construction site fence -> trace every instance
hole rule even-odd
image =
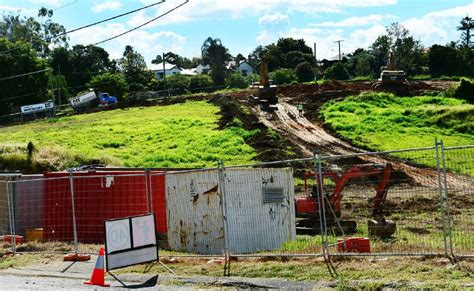
[[[120,172],[111,170],[73,171],[40,175],[0,174],[0,232],[4,251],[56,253],[96,253],[99,245],[104,243],[104,220],[150,213],[155,213],[161,256],[206,257],[220,256],[251,257],[287,256],[292,257],[333,256],[443,256],[451,258],[474,258],[474,146],[448,147],[438,141],[431,147],[340,155],[320,155],[316,153],[310,158],[243,165],[227,166],[221,161],[214,168],[165,172],[148,170]],[[379,236],[370,232],[368,225],[374,218],[376,190],[386,189],[385,200],[377,217],[395,223],[395,229],[390,236]],[[296,206],[304,197],[313,199],[320,211],[307,215]],[[369,249],[350,249],[347,245],[351,238],[368,238]],[[394,168],[383,182],[381,176],[387,167]],[[334,193],[341,195],[340,205],[333,201]],[[345,182],[340,178],[349,177]]]

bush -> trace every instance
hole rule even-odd
[[[201,74],[190,77],[189,89],[196,89],[201,88],[210,87],[214,86],[214,83],[211,77],[207,75]]]
[[[324,74],[324,78],[326,79],[339,80],[346,80],[350,79],[350,76],[345,66],[342,62],[337,62],[326,70]]]
[[[270,78],[274,81],[274,83],[278,85],[283,84],[290,84],[295,81],[297,81],[297,78],[293,70],[289,69],[278,69],[270,74]]]
[[[457,88],[454,93],[454,96],[457,98],[463,99],[467,101],[472,104],[473,102],[474,104],[474,82],[470,81],[469,79],[463,78],[460,83],[460,84]]]
[[[97,91],[110,93],[110,95],[118,98],[118,100],[123,100],[124,95],[128,91],[129,87],[123,75],[119,73],[112,73],[109,72],[94,76],[91,80],[87,85],[92,88],[96,89]]]
[[[165,78],[167,79],[166,80],[166,85],[167,89],[188,89],[190,85],[190,78],[186,76],[180,74],[176,74]]]
[[[239,89],[247,88],[250,84],[246,78],[240,73],[238,72],[236,72],[231,74],[226,78],[225,83],[226,86],[232,88],[241,88]]]
[[[310,63],[306,62],[302,62],[304,63],[301,63],[296,66],[295,73],[297,77],[299,82],[309,82],[314,80],[314,74]]]

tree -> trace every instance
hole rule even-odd
[[[379,36],[372,46],[371,50],[374,53],[376,65],[386,64],[387,60],[388,51],[392,49],[395,59],[397,68],[405,71],[409,74],[418,73],[423,60],[422,55],[422,47],[419,41],[416,40],[410,35],[408,30],[398,23],[393,23],[388,27],[386,29],[386,35]]]
[[[270,74],[271,79],[273,80],[276,85],[285,84],[290,84],[297,81],[297,78],[293,70],[289,69],[278,69]]]
[[[449,46],[433,45],[430,49],[428,57],[429,67],[430,72],[431,76],[435,77],[439,77],[443,75],[452,76],[460,74],[460,69],[463,67],[462,60],[457,49]]]
[[[36,51],[32,48],[31,44],[22,41],[12,42],[5,38],[0,38],[0,51],[5,52],[0,55],[0,79],[3,78],[15,77],[10,79],[5,79],[0,82],[0,115],[7,114],[18,110],[16,107],[24,105],[37,103],[45,101],[51,97],[48,93],[48,72],[41,70],[46,70],[46,62],[42,59],[38,58]],[[21,76],[17,76],[27,73],[41,71],[41,72]]]
[[[297,77],[299,82],[309,82],[314,80],[314,75],[311,64],[307,62],[302,62],[304,63],[301,63],[296,66],[295,73]]]
[[[227,49],[223,46],[221,40],[217,38],[215,39],[208,37],[204,42],[201,48],[202,58],[204,64],[210,65],[211,71],[211,75],[213,80],[216,85],[220,85],[224,84],[225,80],[225,62],[230,59]]]
[[[185,57],[180,56],[171,52],[169,52],[164,55],[165,57],[166,62],[169,63],[174,64],[181,68],[184,68],[189,69],[193,67],[193,61]],[[156,58],[151,61],[151,63],[155,64],[159,64],[163,62],[163,57],[161,54],[154,57]]]
[[[470,33],[471,29],[474,29],[474,21],[471,17],[467,16],[463,18],[460,22],[460,26],[456,27],[458,31],[462,31],[461,38],[461,42],[465,48],[470,48],[472,42],[471,41],[471,35]]]
[[[234,88],[238,88],[242,89],[246,88],[251,84],[249,84],[247,79],[240,73],[239,72],[235,72],[235,73],[230,74],[226,79],[225,83],[227,87]]]
[[[240,62],[246,60],[246,59],[243,55],[239,53],[234,59],[236,63],[236,64],[240,64]]]
[[[3,19],[0,22],[0,37],[3,36],[14,42],[21,40],[30,43],[35,50],[42,56],[46,56],[50,53],[49,45],[53,44],[57,46],[66,46],[68,38],[63,33],[65,32],[65,28],[61,25],[52,21],[53,11],[42,7],[38,12],[38,17],[47,18],[47,21],[41,20],[41,23],[32,17],[26,18],[19,15],[3,15]]]
[[[142,55],[134,50],[132,46],[128,45],[124,49],[123,57],[119,61],[119,66],[129,86],[130,92],[142,91],[146,90],[150,85],[154,76],[152,72],[148,70],[146,64]]]
[[[48,75],[48,87],[52,89],[51,95],[53,96],[53,101],[57,104],[65,104],[69,98],[70,96],[66,79],[63,75],[54,75],[50,72]]]
[[[118,98],[118,100],[123,100],[125,95],[128,90],[128,86],[127,82],[122,74],[116,73],[107,72],[94,76],[88,84],[88,87],[93,88],[97,91],[109,93],[109,94]]]
[[[337,62],[334,64],[325,71],[324,76],[325,79],[336,80],[346,80],[350,79],[350,76],[345,66],[342,62]]]

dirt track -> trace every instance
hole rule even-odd
[[[347,155],[366,152],[349,144],[330,134],[320,126],[311,122],[305,116],[300,116],[296,107],[287,103],[291,99],[287,98],[280,98],[277,108],[273,113],[266,112],[257,107],[251,107],[252,111],[262,123],[271,128],[288,137],[309,157],[313,156],[313,152],[318,152],[324,155]],[[378,163],[382,164],[389,162],[393,165],[394,169],[402,172],[409,176],[412,181],[417,184],[430,187],[438,187],[438,174],[436,169],[424,168],[416,167],[396,159],[377,156],[364,155],[359,157],[363,162]],[[456,174],[448,173],[447,178],[448,187],[457,189],[470,187],[472,183],[464,177]]]

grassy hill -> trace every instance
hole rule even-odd
[[[442,139],[446,146],[474,145],[474,105],[470,104],[463,100],[452,98],[427,96],[405,97],[398,97],[391,94],[381,93],[371,93],[346,98],[342,101],[336,102],[329,102],[324,105],[320,112],[326,124],[339,134],[352,141],[355,145],[373,150],[388,150],[408,148],[433,146],[435,137]],[[463,162],[460,157],[459,163]]]
[[[387,150],[412,147],[432,146],[434,137],[444,140],[445,144],[452,146],[474,144],[474,105],[468,104],[463,100],[451,98],[426,96],[408,97],[398,97],[391,94],[381,93],[372,93],[347,98],[342,101],[326,103],[321,112],[323,119],[338,133],[352,140],[356,145],[379,150]]]
[[[250,162],[256,155],[255,150],[244,141],[257,132],[243,129],[239,124],[238,120],[223,130],[218,129],[219,107],[203,101],[195,101],[166,106],[146,107],[116,110],[37,121],[22,125],[0,128],[0,168],[19,169],[28,168],[28,164],[34,163],[36,170],[45,168],[62,169],[69,166],[92,163],[105,163],[112,165],[134,167],[203,167],[216,166],[216,160],[223,159],[229,164],[234,164]],[[26,147],[31,140],[35,148],[32,158],[28,158]]]

